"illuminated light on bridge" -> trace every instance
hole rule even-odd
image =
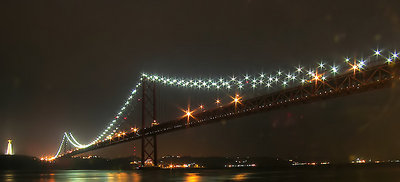
[[[334,92],[338,92],[329,82],[333,79],[340,79],[349,72],[353,71],[353,77],[359,75],[359,72],[365,71],[372,67],[380,65],[383,63],[390,64],[395,64],[399,57],[399,53],[395,50],[392,52],[377,49],[373,51],[373,55],[362,59],[345,57],[345,65],[330,65],[324,62],[319,62],[316,69],[308,69],[300,65],[293,70],[285,72],[280,70],[272,71],[266,79],[265,73],[256,74],[256,76],[245,75],[244,77],[210,78],[206,79],[190,79],[169,77],[152,74],[142,73],[140,79],[141,81],[146,80],[155,84],[162,84],[168,86],[174,86],[178,88],[188,88],[208,90],[235,89],[245,89],[249,88],[253,89],[272,88],[271,90],[278,91],[279,87],[283,93],[299,86],[308,87],[310,82],[315,81],[315,87],[319,84],[323,84],[327,86],[328,90],[322,90],[315,94],[321,95]],[[109,136],[119,132],[118,129],[122,122],[129,119],[127,113],[133,111],[133,101],[140,100],[137,96],[137,90],[143,87],[142,82],[138,82],[125,101],[123,105],[103,131],[89,144],[83,145],[77,142],[70,132],[62,137],[69,142],[75,147],[79,149],[83,149],[99,143],[105,139],[109,139]],[[295,100],[307,99],[314,96],[305,94],[304,98],[300,97],[278,101],[274,103],[270,103],[258,106],[261,108],[267,108],[272,106],[291,102]],[[351,88],[360,88],[360,83],[349,85],[340,88],[339,90]],[[249,112],[257,108],[248,108],[241,110],[242,106],[238,107],[240,112]],[[223,110],[227,106],[222,106],[221,102],[218,98],[215,103]],[[232,115],[232,111],[231,114],[226,114],[216,115],[211,118],[218,118]],[[192,111],[188,110],[191,114],[186,113],[185,117],[193,117]],[[355,61],[352,65],[349,59],[354,59]],[[314,89],[306,92],[314,93]],[[153,128],[162,127],[158,125]],[[210,111],[206,110],[204,114]],[[60,152],[57,152],[56,158]],[[376,80],[383,80],[381,78]],[[316,83],[320,81],[323,83]],[[198,113],[195,114],[197,118]]]
[[[366,65],[365,60],[361,59],[358,64],[358,67],[361,69]]]
[[[397,59],[398,57],[399,52],[398,54],[396,50],[392,53],[391,53],[393,58]]]
[[[360,69],[358,65],[357,64],[353,64],[352,66],[351,64],[351,71],[352,69],[354,73],[354,75],[356,71],[360,71]]]
[[[185,115],[182,117],[187,117],[187,121],[189,122],[190,118],[194,118],[192,114],[192,113],[196,111],[192,110],[194,111],[191,111],[189,105],[187,109],[188,110],[183,110],[184,113],[185,111]]]
[[[297,68],[296,66],[296,71],[298,74],[301,73],[303,68],[302,68],[300,64]]]
[[[318,65],[318,68],[322,69],[325,68],[325,63],[321,61]]]
[[[236,94],[235,97],[230,97],[234,100],[230,103],[234,103],[235,110],[235,114],[237,111],[237,105],[238,103],[241,104],[241,99],[243,98],[238,95],[240,94]]]
[[[231,102],[236,104],[239,103],[240,105],[240,102],[242,98],[242,97],[239,96],[239,94],[236,94],[235,97],[230,97],[234,100]]]
[[[331,71],[333,75],[336,75],[338,72],[338,66],[334,65],[331,66]]]
[[[314,79],[316,83],[320,78],[322,76],[318,74],[318,72],[314,73],[313,74],[313,81]]]
[[[135,127],[133,128],[130,129],[135,133],[138,131],[138,128]]]
[[[376,56],[380,56],[381,54],[381,50],[377,49],[375,50],[374,51],[374,55]]]
[[[394,61],[390,58],[387,58],[386,61],[386,63],[390,64],[391,63]]]

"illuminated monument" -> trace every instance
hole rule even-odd
[[[13,155],[12,144],[12,140],[8,140],[8,145],[6,155]]]

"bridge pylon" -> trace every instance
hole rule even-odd
[[[142,111],[141,116],[142,114],[142,122],[141,126],[142,132],[146,127],[146,123],[151,123],[151,125],[158,125],[156,114],[156,87],[155,83],[143,77],[142,82],[142,96],[141,101]],[[141,134],[141,167],[158,167],[157,158],[157,140],[156,135],[149,135]]]
[[[63,151],[62,154],[64,155],[68,154],[69,151],[71,151],[72,147],[69,143],[67,139],[65,139],[64,141],[63,139],[62,147]]]

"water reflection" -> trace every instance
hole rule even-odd
[[[252,173],[241,173],[234,175],[234,177],[232,179],[232,180],[237,181],[243,181],[249,178],[247,177]]]
[[[196,182],[200,181],[200,176],[198,174],[200,173],[186,173],[186,175],[185,182]]]
[[[14,180],[13,181],[14,177],[14,174],[12,173],[6,173],[4,176],[6,182],[13,182]]]
[[[132,181],[135,182],[140,182],[141,180],[141,176],[136,172],[132,173],[131,175],[133,179]]]
[[[56,175],[54,173],[50,173],[48,174],[41,174],[42,177],[40,178],[39,182],[55,182],[54,176]]]
[[[34,172],[30,171],[0,171],[0,181],[13,182],[23,182],[27,181],[38,182],[95,182],[99,181],[110,182],[152,182],[165,181],[169,182],[182,181],[190,182],[211,181],[280,181],[299,182],[322,181],[337,181],[348,182],[361,181],[369,182],[382,181],[381,178],[384,177],[386,181],[399,181],[400,177],[400,168],[366,168],[326,169],[278,170],[280,171],[262,170],[197,170],[193,171],[179,170],[129,171],[84,170],[71,170],[49,171]]]
[[[141,181],[141,177],[137,172],[133,172],[129,171],[131,172],[108,172],[107,175],[107,181],[110,182],[123,182],[128,181],[139,182]]]

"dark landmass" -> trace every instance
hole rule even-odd
[[[41,161],[40,160],[40,159],[34,157],[21,155],[0,155],[0,170],[39,170],[44,169],[46,164]]]
[[[240,165],[244,166],[237,168],[258,168],[274,170],[289,169],[303,169],[307,168],[324,169],[356,168],[369,168],[392,167],[400,167],[400,162],[364,163],[366,164],[353,164],[349,163],[343,164],[313,165],[294,166],[292,161],[277,158],[265,157],[209,157],[165,156],[160,159],[159,164],[165,166],[172,164],[176,164],[180,165],[187,164],[197,164],[202,169],[223,169],[230,165],[234,166]],[[43,161],[35,157],[19,155],[0,155],[0,170],[71,170],[129,170],[138,169],[140,163],[140,159],[136,157],[131,157],[112,159],[106,159],[98,157],[84,158],[79,157],[73,158],[60,158],[54,161]],[[256,166],[250,166],[254,164]]]
[[[196,157],[182,156],[184,157],[176,156],[165,156],[160,160],[159,164],[163,165],[174,164],[182,164],[195,163],[206,168],[211,169],[215,169],[224,168],[228,165],[245,165],[243,166],[255,164],[258,168],[283,168],[291,166],[291,161],[268,157]]]
[[[102,158],[95,157],[91,158],[60,158],[56,160],[52,161],[43,161],[35,157],[19,155],[0,155],[0,170],[72,170],[76,169],[97,170],[124,170],[133,169],[133,167],[129,162],[135,160],[135,158],[131,157],[126,158],[114,159],[111,160]]]

